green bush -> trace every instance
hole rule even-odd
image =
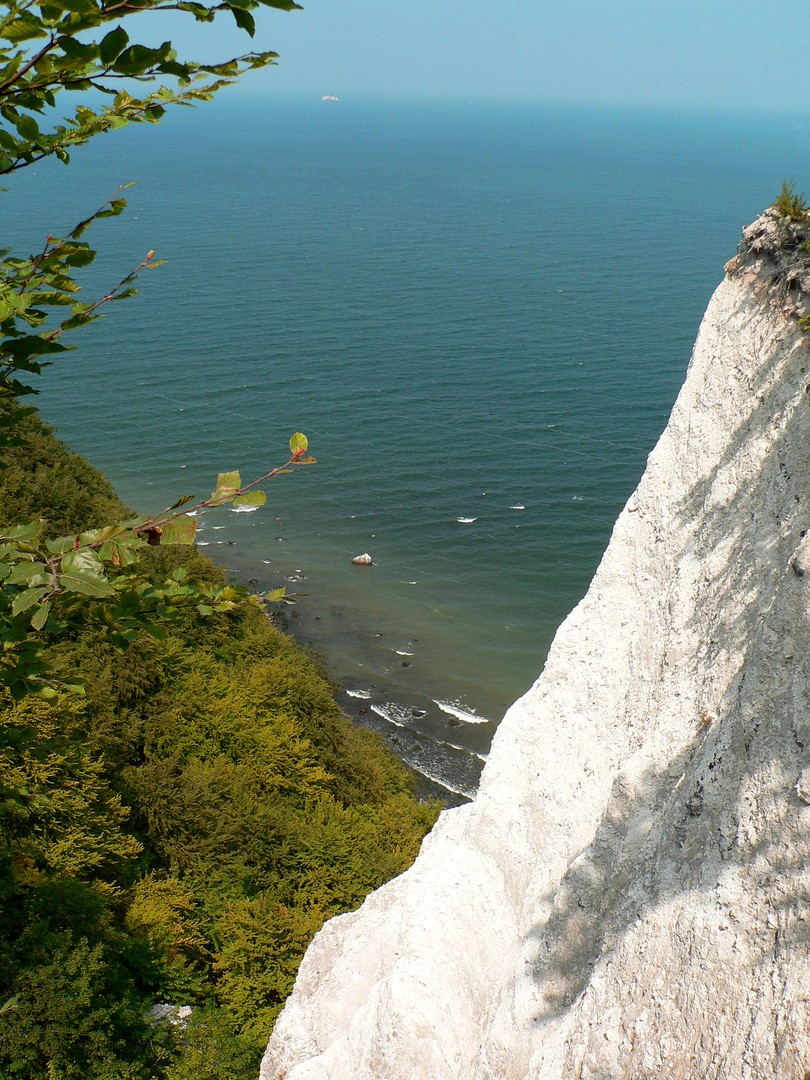
[[[810,207],[804,194],[795,192],[795,185],[793,181],[783,180],[781,191],[772,206],[780,215],[792,221],[800,221],[807,222]]]
[[[53,435],[53,430],[36,414],[31,414],[15,427],[16,442],[2,449],[2,480],[0,484],[0,527],[43,518],[47,521],[47,536],[56,537],[80,531],[91,526],[123,519],[132,514],[118,498],[106,477],[81,456],[73,453]]]
[[[123,653],[92,628],[50,647],[48,660],[58,673],[85,678],[86,697],[62,694],[53,706],[29,697],[0,711],[0,940],[6,961],[0,972],[0,1002],[14,1003],[0,1015],[0,1076],[157,1080],[240,1080],[256,1074],[260,1053],[293,982],[302,953],[326,917],[358,906],[369,891],[408,867],[438,810],[414,800],[409,774],[372,733],[354,728],[336,706],[331,688],[316,664],[244,594],[233,611],[204,617],[185,609],[164,640],[142,635]],[[0,508],[14,520],[24,507],[49,517],[58,532],[92,525],[96,506],[107,515],[115,497],[106,482],[34,418],[27,422],[8,490],[0,476]],[[194,549],[162,547],[152,550],[142,572],[161,580],[179,564],[201,578],[221,583],[222,573]],[[188,1027],[147,1023],[146,1012],[157,1001],[194,1006]],[[49,509],[51,482],[59,477],[59,516]],[[92,476],[98,503],[80,495],[85,476]]]

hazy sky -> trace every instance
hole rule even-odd
[[[276,49],[281,55],[280,65],[272,71],[252,76],[246,90],[317,97],[331,93],[344,99],[392,96],[468,100],[491,99],[672,105],[803,110],[810,107],[810,0],[783,0],[779,5],[759,0],[489,0],[406,0],[305,0],[303,12],[261,11],[255,47]],[[226,27],[231,17],[225,16],[220,30],[205,26],[190,32],[209,55],[245,49],[246,38]],[[166,15],[160,34],[182,40],[174,15]]]

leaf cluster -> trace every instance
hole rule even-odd
[[[175,620],[179,606],[193,604],[201,616],[234,608],[234,590],[194,581],[183,567],[175,569],[161,584],[145,578],[137,572],[141,554],[147,546],[192,544],[196,534],[196,512],[226,505],[263,505],[267,496],[256,485],[301,465],[315,463],[315,459],[306,455],[308,440],[298,432],[290,440],[290,458],[285,465],[271,470],[258,480],[243,486],[239,472],[220,473],[212,495],[195,503],[193,496],[184,496],[160,514],[47,539],[44,520],[0,526],[0,685],[5,685],[16,701],[30,693],[52,701],[58,691],[43,656],[46,641],[90,627],[104,628],[113,642],[126,648],[142,630],[162,639],[166,623]],[[62,680],[58,686],[82,692],[82,682]],[[272,599],[283,598],[277,590]]]
[[[233,607],[202,618],[194,604],[181,605],[163,640],[141,632],[123,652],[101,627],[88,625],[46,643],[45,658],[57,685],[82,678],[85,696],[59,692],[51,705],[29,695],[17,703],[0,696],[0,944],[5,960],[0,977],[0,1076],[50,1075],[131,1080],[243,1080],[256,1075],[262,1048],[292,983],[303,951],[326,917],[356,907],[370,890],[408,866],[438,811],[413,799],[409,775],[374,735],[353,727],[340,713],[328,683],[314,663],[245,596],[233,590]],[[13,492],[0,490],[0,506],[31,505],[36,479],[59,478],[66,460],[77,484],[95,476],[101,506],[113,496],[91,467],[68,453],[34,417],[25,423],[31,440],[9,471]],[[192,546],[145,545],[139,567],[145,583],[194,578],[213,588],[225,587],[221,573]],[[192,1005],[192,1020],[186,1031],[148,1021],[147,1009],[157,1001]],[[45,533],[82,527],[93,511],[74,492]],[[41,510],[48,508],[50,489],[40,485]]]
[[[154,48],[132,41],[123,24],[127,17],[169,10],[184,12],[200,22],[213,22],[219,14],[228,13],[240,28],[253,37],[255,30],[254,12],[262,6],[289,11],[299,6],[290,0],[139,0],[118,0],[112,4],[92,0],[52,0],[36,5],[24,0],[4,0],[0,24],[0,174],[12,172],[51,154],[68,163],[70,151],[97,135],[136,122],[158,122],[170,104],[188,105],[206,99],[247,71],[274,63],[278,55],[269,51],[255,51],[211,65],[180,58],[169,40]],[[58,121],[60,96],[65,92],[95,91],[108,102],[100,107],[80,105],[62,123]],[[142,83],[156,86],[143,96],[132,92]]]
[[[253,1068],[292,983],[303,951],[326,917],[356,907],[370,890],[408,866],[436,812],[412,799],[406,773],[371,734],[356,730],[342,717],[324,680],[309,660],[256,609],[247,603],[233,615],[207,620],[203,643],[191,643],[179,624],[164,643],[142,637],[124,654],[91,632],[53,647],[56,669],[82,672],[87,684],[86,698],[61,694],[53,707],[30,697],[4,711],[0,724],[5,742],[2,864],[7,867],[5,912],[19,912],[0,938],[20,945],[0,979],[0,997],[18,997],[13,1022],[23,1024],[9,1049],[0,1038],[0,1073],[27,1047],[44,1076],[46,1062],[81,1062],[90,1077],[112,1051],[112,1036],[103,1034],[121,1010],[133,1021],[133,1002],[169,1001],[220,1011],[236,1047],[242,1046]],[[92,949],[97,978],[94,997],[71,1003],[47,958],[56,955],[67,965],[75,949]],[[30,913],[59,881],[76,883],[72,908],[61,902],[63,923],[38,945],[43,930]],[[48,1021],[33,1000],[34,987],[57,995],[60,1007]],[[135,1022],[129,1042],[113,1050],[125,1061],[144,1060]],[[87,924],[96,907],[105,933]],[[194,1053],[206,1054],[204,1039]]]
[[[0,251],[0,445],[14,445],[14,427],[31,411],[18,406],[18,399],[37,392],[30,384],[31,376],[39,375],[52,361],[42,357],[52,357],[70,349],[60,339],[64,333],[86,325],[100,317],[99,309],[105,304],[135,295],[134,283],[143,269],[161,265],[150,250],[137,268],[127,274],[102,297],[86,302],[78,298],[80,287],[74,277],[75,271],[92,263],[96,253],[80,237],[96,220],[121,214],[127,202],[119,197],[122,188],[64,238],[47,237],[39,253],[20,258],[6,249]]]

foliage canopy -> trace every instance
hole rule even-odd
[[[86,695],[59,692],[50,704],[29,695],[0,709],[0,1066],[0,1075],[183,1080],[243,1080],[256,1074],[260,1052],[293,981],[303,951],[326,917],[358,906],[368,891],[409,866],[437,810],[412,798],[407,772],[370,732],[356,729],[343,717],[318,667],[236,589],[233,604],[202,619],[194,606],[182,607],[162,641],[141,632],[123,652],[99,628],[85,628],[48,645],[48,659],[59,680],[85,675]],[[115,497],[107,482],[83,459],[68,452],[35,416],[20,426],[21,447],[0,481],[0,524],[39,498],[50,506],[49,478],[58,484],[59,528],[80,529]],[[223,586],[222,573],[192,546],[148,547],[138,571],[148,580],[161,581],[178,570],[211,587]],[[156,1001],[193,1005],[193,1020],[184,1036],[169,1024],[151,1026],[147,1011]]]
[[[796,192],[794,181],[783,180],[780,192],[772,206],[779,214],[791,221],[807,222],[810,211],[810,207],[804,194]]]

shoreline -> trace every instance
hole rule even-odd
[[[343,687],[337,686],[334,696],[342,712],[356,725],[377,733],[400,762],[405,766],[412,778],[416,797],[421,801],[437,799],[447,808],[463,805],[471,801],[475,793],[471,795],[453,791],[445,785],[431,778],[410,763],[403,755],[401,742],[395,733],[387,731],[384,722],[374,723],[375,715],[371,706],[365,705],[365,699],[357,698]],[[291,630],[287,630],[300,646],[308,648]]]
[[[296,604],[284,610],[267,610],[272,621],[314,657],[333,686],[335,699],[344,714],[355,724],[377,733],[413,776],[415,791],[420,799],[438,798],[447,808],[462,805],[474,799],[495,724],[466,710],[458,703],[437,698],[395,676],[401,669],[406,676],[413,667],[408,652],[383,644],[384,634],[354,627],[342,612],[329,612]],[[232,567],[227,571],[237,582],[260,594],[266,582]],[[336,640],[363,658],[359,664],[351,665],[328,646]],[[266,584],[277,588],[278,580]]]

